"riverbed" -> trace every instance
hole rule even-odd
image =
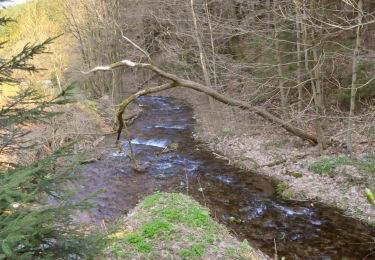
[[[119,145],[114,145],[116,136],[108,136],[102,149],[106,153],[102,159],[87,166],[81,173],[86,177],[80,186],[80,195],[83,196],[102,189],[94,202],[97,208],[81,216],[83,221],[94,223],[112,222],[133,208],[144,196],[157,192],[180,192],[191,196],[210,209],[213,217],[227,226],[240,239],[247,239],[251,245],[272,256],[276,246],[279,257],[285,256],[289,259],[363,259],[374,259],[375,255],[368,255],[375,250],[373,238],[375,234],[374,230],[356,220],[343,216],[338,210],[310,202],[287,201],[280,198],[275,191],[274,184],[265,178],[254,173],[245,171],[229,165],[227,161],[218,158],[202,144],[193,139],[194,123],[192,108],[180,100],[164,97],[141,97],[137,101],[144,111],[129,129],[138,162],[147,170],[141,173],[134,171],[130,165],[128,144],[124,138]],[[178,144],[178,149],[167,153],[160,152],[172,144]]]

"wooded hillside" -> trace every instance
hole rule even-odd
[[[373,111],[373,99],[375,94],[373,41],[374,35],[374,4],[358,1],[304,1],[300,0],[280,1],[136,1],[75,1],[70,1],[68,14],[72,30],[79,43],[82,56],[82,70],[124,59],[136,61],[141,60],[160,66],[163,70],[202,84],[222,94],[247,103],[252,106],[263,108],[290,125],[304,129],[317,137],[321,152],[325,146],[335,143],[352,152],[353,148],[352,136],[358,134],[371,135],[375,128],[372,121]],[[161,80],[160,76],[146,71],[135,72],[128,69],[115,70],[111,80],[98,73],[86,86],[93,95],[99,96],[105,93],[121,96],[147,86],[156,86]],[[217,103],[208,97],[206,107],[200,107],[210,114],[217,110]],[[132,41],[148,53],[148,58],[133,45]],[[89,11],[95,6],[97,12],[93,16]],[[331,125],[340,123],[340,130]]]

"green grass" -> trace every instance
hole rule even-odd
[[[149,253],[151,252],[153,248],[151,244],[145,241],[145,237],[142,236],[142,235],[134,233],[135,234],[130,234],[126,236],[126,242],[130,244],[134,245],[139,253]]]
[[[352,164],[352,160],[346,157],[337,157],[333,158],[325,158],[311,164],[309,168],[311,170],[316,173],[321,174],[331,174],[336,167],[340,165],[348,165]]]
[[[103,258],[124,259],[196,259],[216,259],[218,255],[233,256],[229,259],[258,259],[256,254],[252,248],[247,244],[244,246],[231,236],[224,226],[220,225],[211,218],[208,209],[201,206],[197,202],[182,194],[174,194],[156,193],[156,194],[146,197],[136,208],[131,216],[121,219],[113,231],[109,236],[110,240],[108,246],[103,252]]]
[[[371,174],[375,174],[375,155],[369,155],[363,159],[359,160],[349,158],[344,156],[340,157],[324,158],[315,162],[310,165],[309,169],[316,173],[320,174],[324,174],[331,175],[335,168],[341,165],[351,165],[355,166],[358,170],[364,173]]]
[[[198,243],[199,244],[195,244],[188,248],[185,248],[180,251],[180,255],[185,259],[195,259],[199,257],[203,256],[203,255],[205,251],[205,245]]]
[[[362,171],[371,174],[375,174],[375,155],[371,155],[366,157],[362,160],[358,161],[355,162],[356,167]]]

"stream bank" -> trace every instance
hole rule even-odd
[[[350,159],[342,147],[333,146],[326,148],[324,157],[318,154],[318,148],[299,138],[291,135],[279,127],[266,122],[255,115],[243,114],[244,119],[240,122],[226,121],[220,116],[213,116],[210,121],[205,120],[203,113],[199,110],[194,110],[198,122],[196,126],[195,136],[196,140],[205,142],[215,154],[229,163],[248,171],[254,171],[276,183],[277,191],[279,195],[286,199],[305,201],[319,202],[342,211],[342,214],[358,219],[371,225],[375,225],[375,206],[366,199],[365,187],[375,191],[375,146],[371,146],[372,141],[356,132],[355,145],[357,153]],[[224,109],[221,104],[216,104],[219,112]]]
[[[187,194],[211,210],[211,214],[214,219],[224,224],[241,240],[247,239],[251,245],[273,257],[276,243],[278,255],[293,259],[360,259],[372,253],[372,238],[375,234],[369,227],[351,218],[344,217],[337,210],[315,203],[284,200],[278,196],[272,182],[263,177],[230,165],[227,160],[218,158],[202,144],[196,142],[192,136],[195,124],[192,108],[180,100],[162,97],[142,97],[137,100],[138,105],[142,106],[143,111],[131,127],[130,132],[138,161],[146,168],[144,173],[136,173],[130,165],[128,144],[125,140],[121,140],[121,147],[114,146],[115,136],[109,136],[103,141],[101,149],[106,152],[102,159],[87,166],[81,173],[87,178],[81,185],[79,194],[83,196],[99,190],[104,190],[94,201],[96,208],[81,217],[83,221],[94,223],[113,222],[131,210],[140,200],[156,191]],[[177,143],[179,148],[168,153],[160,153],[166,148]]]

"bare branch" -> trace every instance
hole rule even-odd
[[[317,144],[317,138],[314,136],[299,128],[293,126],[288,122],[272,114],[262,107],[256,107],[242,101],[231,98],[219,93],[211,88],[196,82],[178,77],[177,75],[166,72],[158,67],[151,64],[143,63],[138,63],[127,60],[123,60],[106,66],[100,66],[84,73],[86,74],[98,71],[108,71],[116,68],[125,66],[148,69],[154,72],[164,78],[174,82],[171,84],[164,85],[154,88],[149,88],[138,92],[125,99],[121,104],[117,113],[117,119],[119,127],[118,130],[118,139],[123,126],[122,114],[129,103],[139,96],[145,95],[158,92],[178,86],[192,89],[205,94],[225,104],[254,112],[264,118],[274,123],[276,123],[291,133],[314,144]]]

